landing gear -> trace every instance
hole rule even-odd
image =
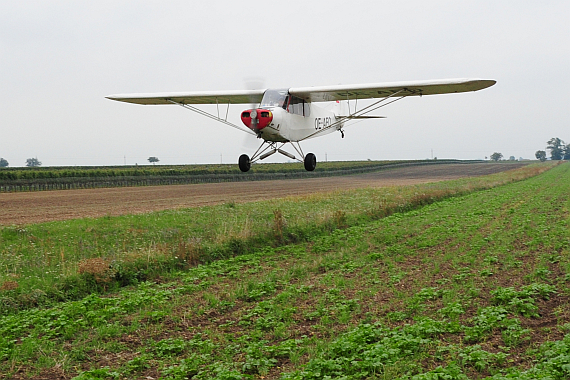
[[[239,158],[238,163],[239,167],[242,172],[247,172],[250,170],[251,166],[251,162],[249,156],[245,154],[242,154]]]
[[[283,155],[293,160],[304,163],[304,166],[307,171],[314,171],[317,163],[316,156],[312,153],[308,153],[305,157],[298,142],[280,142],[264,141],[251,158],[247,154],[242,154],[239,158],[238,162],[240,170],[243,172],[247,172],[251,169],[251,164],[264,159],[276,153]],[[286,143],[290,143],[298,154],[297,156],[281,149]],[[304,160],[300,158],[304,156]]]
[[[307,171],[314,171],[316,167],[317,159],[316,161],[316,156],[312,153],[308,153],[305,157],[304,162],[304,166]]]

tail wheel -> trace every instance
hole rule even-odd
[[[308,153],[305,157],[304,162],[304,166],[307,171],[314,171],[316,167],[317,159],[316,161],[316,156],[312,153]]]
[[[245,154],[242,154],[239,158],[238,163],[239,167],[242,172],[247,172],[250,170],[251,166],[251,164],[249,156]]]

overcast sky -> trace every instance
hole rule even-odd
[[[481,0],[355,1],[125,1],[0,1],[0,156],[8,160],[11,166],[23,166],[27,158],[36,157],[46,166],[146,164],[148,156],[156,156],[165,164],[236,162],[241,152],[251,154],[255,148],[244,142],[245,134],[176,106],[142,106],[110,101],[104,96],[117,93],[245,89],[247,78],[263,78],[265,87],[292,87],[456,78],[497,79],[496,86],[473,93],[429,96],[405,99],[380,110],[387,119],[365,121],[346,128],[344,140],[338,132],[303,143],[304,152],[314,152],[319,160],[414,159],[437,158],[480,159],[499,151],[505,156],[533,158],[536,150],[544,149],[548,138],[558,137],[570,143],[570,1]],[[230,107],[230,119],[239,124],[239,113],[245,106]]]

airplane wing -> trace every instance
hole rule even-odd
[[[257,90],[227,91],[187,92],[162,93],[138,94],[119,94],[106,96],[106,98],[113,100],[137,104],[149,105],[172,104],[172,102],[183,104],[240,104],[257,103],[261,102],[265,89]]]
[[[496,80],[470,79],[452,79],[450,80],[441,80],[406,82],[379,83],[373,84],[347,85],[308,87],[289,88],[291,94],[310,102],[319,102],[352,99],[383,98],[393,96],[416,96],[476,91],[495,85]],[[107,96],[108,99],[130,103],[148,105],[171,104],[175,103],[182,104],[248,104],[261,102],[265,89],[257,90],[223,91],[183,92],[139,94],[120,94]]]
[[[308,87],[290,88],[289,92],[293,95],[310,102],[337,101],[351,99],[383,98],[393,96],[417,96],[439,94],[467,92],[480,90],[491,86],[495,84],[496,80],[472,79],[450,79],[446,80],[439,80],[404,82],[380,83],[373,84]]]

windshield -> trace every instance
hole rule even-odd
[[[260,105],[262,107],[286,107],[286,101],[288,93],[288,89],[280,89],[276,90],[269,90],[265,91],[263,98]]]

